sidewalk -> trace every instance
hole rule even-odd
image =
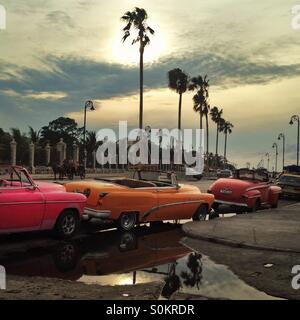
[[[183,230],[189,237],[237,247],[246,247],[255,249],[259,249],[300,253],[300,202],[283,208],[272,210],[266,210],[253,214],[240,215],[230,218],[221,218],[203,222],[190,222],[183,225]]]

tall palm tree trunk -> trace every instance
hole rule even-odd
[[[179,96],[179,101],[178,116],[178,129],[181,130],[181,121],[182,105],[182,93],[180,93]]]
[[[206,153],[209,154],[209,126],[208,115],[206,112],[205,116],[206,120]]]
[[[139,119],[139,128],[142,129],[143,127],[143,57],[144,49],[142,44],[141,42],[140,49],[140,102]]]
[[[205,154],[204,149],[204,145],[202,145],[202,140],[203,136],[202,138],[203,121],[203,115],[202,113],[198,113],[200,114],[200,149],[202,153],[203,151],[203,157]]]
[[[224,158],[226,161],[227,153],[227,133],[225,133],[225,138],[224,153]]]
[[[204,114],[200,113],[200,130],[203,129],[203,115]]]
[[[218,155],[218,151],[219,137],[219,124],[217,124],[217,128],[216,141],[216,155]]]

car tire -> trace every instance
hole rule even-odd
[[[278,207],[278,203],[271,205],[272,210],[273,209],[277,209]]]
[[[249,212],[252,213],[254,213],[258,211],[260,207],[260,201],[258,198],[255,202],[254,206],[251,208],[250,208]]]
[[[278,208],[279,199],[277,198],[276,202],[275,203],[271,205],[271,208],[275,209]]]
[[[219,211],[219,207],[220,207],[219,203],[213,203],[212,207],[215,212],[218,213]]]
[[[193,221],[205,221],[208,214],[208,206],[206,205],[201,205],[197,210],[193,216]]]
[[[119,250],[120,252],[124,252],[133,250],[137,249],[137,238],[135,234],[131,232],[126,232],[122,234],[120,239]]]
[[[63,243],[57,248],[53,254],[53,260],[57,269],[61,272],[63,273],[68,272],[75,269],[79,259],[78,255],[78,251],[76,247],[73,243],[67,242],[68,243]]]
[[[118,220],[118,229],[120,229],[124,231],[128,231],[132,230],[135,226],[136,225],[137,215],[134,213],[123,213]]]
[[[61,214],[56,223],[55,228],[55,233],[58,238],[63,239],[67,239],[71,238],[78,232],[80,225],[80,220],[77,213],[72,210],[66,210]]]

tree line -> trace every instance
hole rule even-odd
[[[9,132],[7,132],[0,128],[0,161],[4,163],[10,162],[10,142],[14,139],[17,144],[17,164],[24,164],[28,163],[29,155],[29,145],[32,141],[35,145],[35,158],[37,165],[45,165],[45,154],[44,149],[48,143],[51,147],[51,157],[55,162],[57,159],[56,145],[62,137],[67,146],[67,158],[71,159],[73,147],[76,144],[80,149],[80,155],[82,155],[84,146],[83,135],[84,127],[79,127],[75,120],[67,117],[60,117],[48,123],[48,125],[44,126],[39,130],[35,130],[29,126],[28,128],[28,132],[23,133],[17,128],[11,128]],[[86,147],[88,154],[91,158],[91,153],[96,149],[97,145],[96,136],[96,132],[92,131],[87,131],[86,138]]]

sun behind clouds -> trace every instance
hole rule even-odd
[[[133,37],[128,38],[128,40],[123,43],[122,40],[123,34],[121,26],[119,29],[115,31],[113,39],[111,57],[112,62],[114,62],[126,65],[133,65],[139,63],[139,43],[132,45],[132,40],[135,35],[136,34],[132,33]],[[151,38],[150,44],[146,46],[144,54],[144,63],[151,63],[159,59],[166,51],[167,46],[168,48],[167,40],[159,29],[159,27],[151,22],[151,26],[155,30],[155,34]]]

